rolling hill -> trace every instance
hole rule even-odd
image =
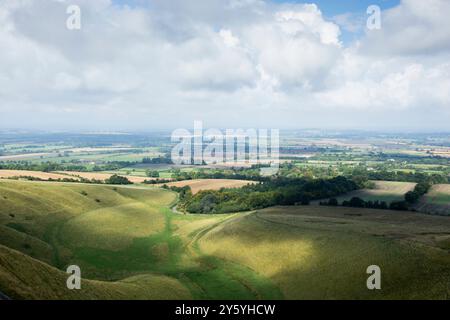
[[[210,215],[185,215],[174,213],[169,209],[176,200],[176,194],[160,188],[128,186],[124,187],[101,185],[0,180],[0,291],[14,299],[407,299],[448,299],[450,222],[447,218],[410,213],[381,210],[311,206],[299,207],[278,207],[238,214]],[[366,267],[372,264],[380,265],[382,272],[382,291],[371,291],[366,288]],[[73,264],[81,266],[83,281],[81,290],[70,291],[66,287],[66,267]]]

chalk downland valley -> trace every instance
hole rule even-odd
[[[222,167],[203,165],[173,165],[159,148],[135,150],[131,142],[128,162],[123,160],[124,147],[77,148],[76,156],[59,150],[57,145],[48,142],[45,149],[54,149],[50,156],[41,156],[25,162],[12,160],[0,163],[0,292],[12,299],[149,299],[154,300],[177,299],[261,299],[448,299],[450,272],[450,194],[447,159],[430,157],[426,153],[413,158],[399,150],[394,156],[387,142],[384,151],[400,160],[390,161],[354,146],[347,139],[345,147],[317,138],[299,139],[294,134],[282,144],[291,152],[307,152],[309,157],[282,156],[278,175],[269,178],[260,176],[258,167]],[[368,290],[366,268],[371,265],[379,266],[382,273],[382,290]],[[79,266],[82,273],[81,290],[68,290],[66,269],[70,265]],[[329,145],[327,152],[314,149],[303,151],[291,146],[293,139],[299,144],[315,145],[321,142]],[[3,149],[6,154],[26,153],[29,143],[22,148],[16,143]]]

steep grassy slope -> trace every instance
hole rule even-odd
[[[53,265],[60,266],[68,261],[71,257],[70,249],[85,246],[99,247],[107,245],[109,249],[117,249],[130,243],[134,237],[145,236],[165,229],[165,217],[159,213],[161,206],[170,204],[176,198],[173,193],[157,189],[150,190],[76,184],[19,182],[15,181],[0,181],[0,227],[3,231],[4,244],[47,262],[49,245],[53,250]],[[48,252],[44,255],[40,252],[44,250]]]
[[[174,299],[183,298],[206,299],[291,299],[314,298],[322,299],[351,298],[447,298],[450,273],[449,243],[450,239],[450,218],[379,210],[311,206],[307,207],[277,207],[250,213],[219,215],[183,215],[174,213],[169,209],[176,198],[175,194],[166,190],[143,187],[116,187],[112,186],[0,180],[0,291],[15,299]],[[73,264],[81,266],[83,281],[81,291],[66,290],[66,267]],[[366,267],[372,264],[380,265],[382,272],[382,290],[374,292],[366,288]]]
[[[80,253],[80,250],[92,250],[91,254],[97,255],[96,249],[107,249],[107,253],[125,251],[138,237],[148,237],[165,231],[165,217],[160,211],[163,206],[167,206],[176,198],[173,193],[157,189],[150,190],[76,184],[8,181],[0,181],[0,244],[8,246],[0,249],[0,289],[13,298],[38,298],[42,299],[67,298],[187,298],[191,297],[188,289],[177,280],[166,276],[151,274],[151,268],[145,267],[139,268],[136,261],[128,261],[128,266],[116,266],[117,274],[94,263]],[[70,264],[80,265],[85,278],[124,280],[112,283],[97,281],[86,281],[85,288],[81,291],[70,291],[66,289],[65,280],[68,276],[57,268],[63,269]],[[146,249],[150,252],[154,243],[149,243]],[[110,261],[115,266],[118,261]],[[21,251],[24,255],[10,249]],[[142,270],[149,271],[142,275]]]
[[[81,290],[68,290],[66,286],[67,274],[53,267],[13,250],[0,245],[0,287],[11,299],[60,299],[64,300],[71,299],[189,299],[191,296],[189,292],[179,281],[169,277],[161,275],[143,275],[132,277],[116,282],[108,282],[88,280],[82,280]]]
[[[450,240],[450,220],[444,217],[431,217],[417,214],[365,209],[313,207],[281,207],[262,210],[224,223],[207,233],[200,241],[200,248],[206,253],[244,265],[272,280],[279,287],[286,298],[293,299],[365,299],[378,298],[382,299],[447,298],[449,293],[447,286],[450,280],[450,256],[444,242]],[[382,291],[369,291],[366,286],[366,268],[371,264],[380,265],[382,272]]]
[[[186,216],[175,214],[168,209],[175,198],[175,193],[160,189],[140,187],[121,187],[0,180],[0,245],[23,252],[26,256],[5,248],[0,253],[0,290],[15,298],[115,298],[185,298],[252,299],[257,298],[266,299],[283,297],[270,281],[243,266],[205,255],[198,249],[197,239],[203,232],[234,215],[210,216]],[[91,287],[89,281],[82,291],[68,294],[65,288],[66,275],[62,272],[67,266],[73,264],[81,266],[83,278],[101,280],[92,282],[99,286]],[[23,273],[19,284],[12,280],[20,277],[18,273]],[[12,257],[14,266],[7,263]]]

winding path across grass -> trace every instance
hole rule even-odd
[[[37,234],[47,243],[51,253],[45,262],[61,271],[69,264],[78,264],[83,271],[83,280],[97,280],[102,286],[120,282],[129,284],[129,279],[138,276],[164,276],[188,293],[186,298],[203,299],[281,299],[282,295],[279,290],[271,281],[254,270],[243,265],[203,252],[200,244],[209,233],[246,214],[220,215],[213,217],[185,214],[174,210],[175,197],[168,197],[166,191],[158,190],[155,198],[149,193],[139,193],[137,189],[147,190],[156,188],[141,186],[114,187],[114,194],[109,186],[83,186],[73,183],[68,188],[74,192],[64,193],[63,199],[76,204],[80,193],[87,190],[90,198],[82,198],[84,205],[81,210],[75,210],[73,206],[56,204],[47,213],[45,221],[41,219],[41,228]],[[38,192],[50,185],[49,183],[29,183],[34,186],[27,198],[43,200],[61,201],[57,196],[54,200],[46,192],[42,195]],[[136,228],[154,222],[155,217],[160,223],[154,228],[137,233]],[[146,296],[144,290],[161,290],[156,280],[143,290],[142,296]],[[117,236],[108,234],[102,238],[102,227],[117,230]],[[174,290],[164,293],[175,298],[181,296]],[[85,221],[81,219],[94,218],[88,221],[92,229],[85,228]],[[133,206],[140,203],[136,210],[124,210],[128,206]],[[105,240],[116,241],[116,246],[105,244]],[[186,232],[182,233],[178,231],[181,226],[187,226]],[[143,219],[135,221],[131,219],[135,214]],[[10,299],[7,295],[0,293],[0,299]],[[125,213],[129,215],[129,220],[120,219]],[[27,186],[28,182],[16,182],[21,186]],[[93,202],[97,199],[101,199],[101,206]],[[122,234],[127,240],[120,242]],[[190,223],[202,222],[192,227]],[[51,285],[43,279],[43,285]],[[166,195],[158,199],[159,193]],[[15,293],[14,297],[22,297]],[[83,222],[76,226],[77,221]],[[121,197],[127,198],[123,202]]]
[[[199,244],[202,238],[215,229],[224,225],[232,221],[236,218],[242,216],[242,214],[237,214],[199,230],[198,230],[186,247],[186,249],[192,258],[200,262],[201,267],[205,273],[210,274],[210,279],[203,279],[207,281],[217,281],[216,285],[212,287],[208,286],[202,281],[196,281],[196,287],[201,288],[201,294],[200,298],[237,299],[282,299],[283,295],[279,289],[267,279],[253,270],[243,265],[217,257],[207,255],[202,252]],[[251,212],[243,214],[253,214]],[[217,288],[221,288],[218,292]]]

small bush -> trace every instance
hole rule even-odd
[[[349,206],[354,207],[360,208],[364,208],[366,205],[366,204],[364,200],[358,197],[354,197],[350,199]]]
[[[408,205],[406,201],[395,201],[390,204],[389,209],[394,210],[403,211],[407,211],[408,209]]]
[[[338,202],[336,198],[331,198],[330,200],[329,198],[328,205],[331,206],[338,206]]]
[[[412,204],[418,201],[420,197],[420,194],[418,192],[414,191],[410,191],[405,194],[405,201],[411,204]]]

